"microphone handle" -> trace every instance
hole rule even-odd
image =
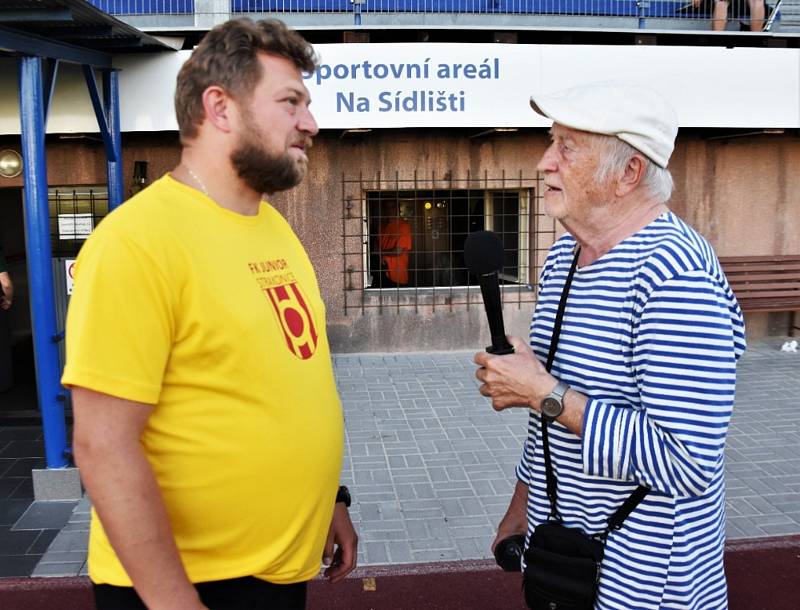
[[[499,280],[497,272],[493,272],[488,274],[482,274],[478,276],[480,286],[490,330],[492,345],[485,348],[487,352],[496,355],[503,355],[513,353],[514,349],[506,339],[503,320],[499,284]]]

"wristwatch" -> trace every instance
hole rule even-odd
[[[347,486],[342,485],[338,489],[336,497],[336,503],[344,503],[348,509],[351,505],[351,496],[349,490]]]
[[[542,415],[552,421],[561,415],[564,409],[563,398],[565,394],[570,387],[562,381],[558,381],[554,389],[542,401],[540,406]]]

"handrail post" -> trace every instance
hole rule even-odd
[[[361,26],[362,22],[362,4],[364,4],[364,0],[350,0],[353,5],[354,15],[354,26]]]
[[[650,0],[636,0],[638,23],[638,29],[646,29],[646,21],[645,12],[650,6]]]

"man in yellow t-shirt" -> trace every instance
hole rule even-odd
[[[210,31],[178,74],[175,102],[183,149],[179,166],[106,217],[80,251],[67,323],[67,360],[62,383],[73,388],[75,458],[93,504],[88,565],[98,610],[138,608],[235,610],[239,608],[300,609],[305,607],[306,583],[326,562],[325,576],[335,582],[344,578],[356,565],[357,537],[348,514],[349,492],[338,484],[343,452],[343,419],[326,336],[324,307],[308,255],[284,219],[262,196],[293,187],[305,177],[310,138],[318,132],[301,72],[313,72],[316,60],[311,45],[280,22],[229,21]]]

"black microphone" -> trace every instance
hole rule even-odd
[[[464,253],[465,261],[469,272],[477,276],[479,281],[491,335],[492,345],[486,348],[487,352],[497,355],[501,355],[513,353],[514,349],[507,340],[505,334],[501,304],[498,272],[502,268],[504,259],[504,251],[502,242],[499,236],[491,231],[478,231],[469,234],[465,242]]]

